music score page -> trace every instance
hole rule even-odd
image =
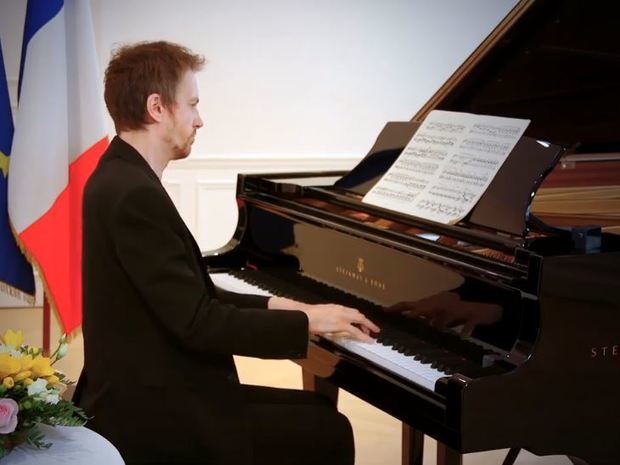
[[[411,140],[387,172],[363,198],[363,202],[396,211],[445,224],[455,224],[469,213],[491,182],[529,124],[529,120],[434,110],[427,117]]]

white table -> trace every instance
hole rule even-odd
[[[118,451],[107,439],[85,427],[65,427],[61,426],[53,427],[41,424],[40,429],[45,436],[45,441],[53,443],[49,449],[38,449],[25,445],[21,445],[16,448],[1,461],[1,465],[124,465],[124,461]]]

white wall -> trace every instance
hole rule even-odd
[[[207,125],[199,132],[190,159],[170,165],[163,181],[204,250],[224,244],[235,228],[234,182],[237,171],[249,172],[348,169],[364,155],[387,120],[409,120],[517,1],[514,0],[242,0],[91,0],[98,51],[102,71],[106,66],[111,51],[117,44],[142,40],[164,39],[179,42],[206,56],[209,62],[200,80],[201,103],[199,107]],[[0,0],[0,32],[11,93],[15,97],[26,0]]]

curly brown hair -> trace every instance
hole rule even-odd
[[[159,94],[163,105],[168,107],[176,104],[176,89],[186,71],[200,71],[205,63],[204,57],[194,53],[186,47],[166,41],[157,41],[124,45],[114,50],[105,74],[105,81],[104,99],[117,131],[140,129],[152,122],[146,111],[146,100],[150,94]]]

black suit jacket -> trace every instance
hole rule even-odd
[[[93,417],[88,426],[110,439],[129,463],[167,463],[247,464],[253,459],[247,407],[232,358],[233,354],[267,358],[304,358],[308,341],[308,320],[303,312],[266,310],[266,298],[229,293],[216,289],[201,263],[201,255],[193,238],[159,180],[148,164],[134,148],[116,136],[86,186],[83,207],[83,273],[85,366],[76,391],[76,401]]]

